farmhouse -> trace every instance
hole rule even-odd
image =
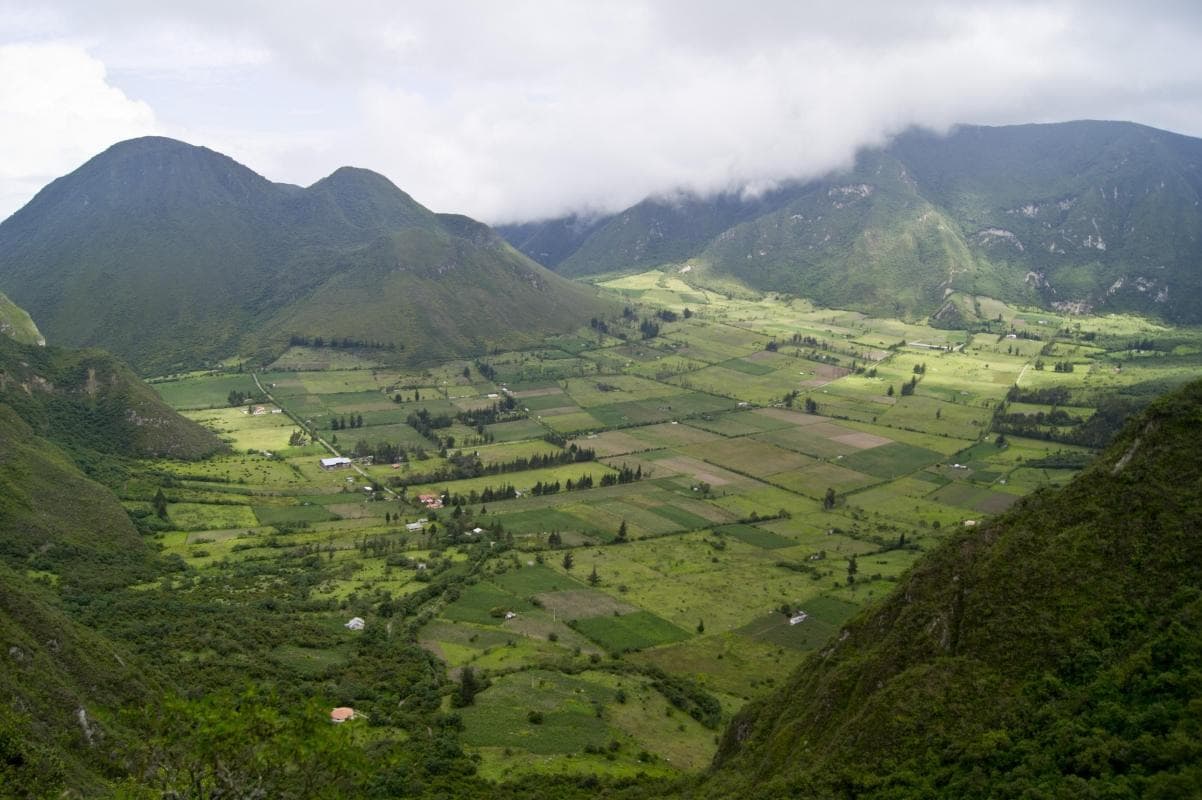
[[[359,617],[354,617],[343,625],[350,630],[362,630],[365,625],[365,621]]]
[[[405,524],[406,530],[410,532],[417,532],[422,530],[428,520],[424,518],[422,518],[410,523]]]
[[[443,508],[443,503],[441,497],[433,494],[422,494],[418,496],[419,501],[427,508],[434,509]]]
[[[348,707],[339,707],[333,709],[330,713],[331,722],[336,724],[355,719],[355,713],[353,709]]]
[[[799,624],[804,621],[808,618],[808,614],[803,611],[799,611],[796,615],[792,616],[789,621],[790,625],[795,625]]]
[[[323,470],[328,470],[344,468],[351,466],[351,461],[349,458],[338,456],[340,457],[330,457],[320,459],[320,465]]]

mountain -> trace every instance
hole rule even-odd
[[[0,293],[0,335],[4,335],[23,343],[40,345],[46,343],[33,320],[24,310]]]
[[[779,692],[742,710],[725,734],[705,796],[846,798],[1193,797],[1202,792],[1202,508],[1202,382],[1195,382],[1157,401],[1129,423],[1110,448],[1066,488],[1031,495],[1008,513],[978,528],[966,528],[918,563],[884,602],[860,616],[802,665]]]
[[[1188,324],[1202,321],[1202,141],[1130,123],[1083,121],[1069,123],[999,127],[960,126],[946,136],[915,130],[899,136],[885,148],[862,151],[851,169],[805,183],[792,183],[747,201],[729,194],[708,198],[649,199],[616,215],[596,221],[570,253],[562,236],[553,247],[544,247],[531,226],[507,227],[513,242],[529,254],[566,275],[578,276],[690,262],[687,279],[698,284],[736,281],[754,289],[797,293],[827,305],[907,316],[935,314],[952,291],[1073,310],[1133,310]],[[537,228],[554,233],[563,226],[553,219]]]
[[[141,372],[160,372],[243,353],[276,354],[292,336],[346,339],[382,345],[412,360],[483,351],[487,346],[523,344],[579,324],[603,308],[594,291],[559,278],[518,253],[481,224],[432,213],[377,173],[345,167],[307,188],[273,183],[222,154],[169,139],[151,137],[119,143],[43,189],[33,200],[0,225],[0,287],[37,319],[49,340],[64,346],[100,346],[126,359]],[[437,334],[422,327],[428,320],[445,320]]]

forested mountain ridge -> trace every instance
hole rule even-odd
[[[1103,456],[1063,490],[1039,492],[981,528],[967,528],[922,560],[884,603],[862,615],[797,670],[780,692],[743,710],[728,728],[706,796],[732,796],[753,787],[760,797],[1182,797],[1202,792],[1202,730],[1196,710],[1202,699],[1202,462],[1202,382],[1196,382],[1159,400],[1131,422]]]
[[[48,187],[0,225],[0,287],[37,319],[50,342],[66,346],[100,346],[122,357],[142,372],[162,371],[241,353],[277,353],[293,336],[334,338],[378,345],[405,358],[427,358],[466,352],[477,355],[492,343],[516,344],[576,326],[603,307],[592,289],[565,281],[459,219],[435,215],[377,173],[345,167],[307,188],[273,183],[224,155],[170,139],[150,137],[119,143]],[[454,320],[452,335],[439,337],[413,321],[424,317]],[[449,290],[466,290],[486,306],[452,303]],[[364,268],[373,273],[369,282],[353,271]],[[441,293],[430,289],[431,282],[444,284]]]
[[[697,284],[735,280],[755,289],[800,294],[830,306],[909,316],[936,313],[948,292],[957,291],[1064,309],[1135,310],[1190,324],[1202,320],[1202,141],[1131,123],[1085,121],[1001,127],[960,126],[945,137],[922,131],[908,131],[883,148],[861,152],[853,167],[810,182],[785,184],[775,191],[745,201],[736,196],[651,198],[617,214],[587,223],[558,220],[501,229],[523,251],[565,275],[577,276],[669,265]]]

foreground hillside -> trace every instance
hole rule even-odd
[[[796,293],[829,305],[897,315],[923,315],[937,312],[949,290],[1065,309],[1138,310],[1178,322],[1202,322],[1202,205],[1202,141],[1130,123],[1075,122],[993,128],[964,126],[945,137],[921,132],[906,133],[884,149],[862,152],[852,168],[809,183],[787,185],[759,197],[651,198],[611,217],[585,223],[572,219],[503,229],[515,246],[565,275],[581,276],[674,263],[697,284],[741,283],[755,289]]]
[[[277,352],[294,337],[375,345],[398,360],[427,360],[438,355],[479,354],[492,345],[528,343],[541,334],[564,331],[596,314],[600,307],[591,289],[566,282],[517,253],[485,226],[460,217],[433,214],[378,174],[346,167],[307,188],[275,184],[219,153],[168,139],[150,137],[119,143],[44,189],[30,203],[0,225],[0,287],[37,319],[49,340],[60,345],[105,347],[147,373],[234,355]]]
[[[106,488],[86,478],[63,450],[39,437],[8,407],[0,403],[0,574],[0,760],[0,797],[54,797],[58,786],[69,784],[94,797],[101,789],[104,772],[112,768],[112,751],[126,741],[128,731],[110,715],[115,709],[146,702],[148,679],[122,648],[74,621],[62,607],[154,574],[150,553],[117,499]]]
[[[1202,792],[1202,732],[1197,711],[1202,699],[1202,464],[1202,383],[1196,382],[1159,401],[1132,422],[1096,463],[1062,491],[1037,494],[984,528],[966,530],[924,559],[880,608],[858,619],[800,668],[778,694],[743,711],[727,730],[707,795],[728,797],[754,788],[758,797],[1187,797]]]

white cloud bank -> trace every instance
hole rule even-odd
[[[16,209],[47,183],[118,140],[154,132],[156,127],[154,114],[147,104],[131,100],[106,81],[105,65],[77,47],[64,44],[0,44],[0,215]]]
[[[34,91],[11,90],[8,67],[0,67],[0,101],[32,132],[0,169],[1,203],[74,166],[115,139],[156,128],[223,151],[274,179],[308,183],[345,163],[380,170],[424,204],[497,222],[547,217],[572,210],[616,210],[655,192],[734,189],[819,174],[846,163],[859,147],[880,143],[912,124],[942,129],[958,122],[990,124],[1082,118],[1128,119],[1202,135],[1202,23],[1193,3],[1109,4],[1102,2],[807,2],[767,0],[751,3],[621,0],[609,2],[461,2],[439,6],[363,0],[341,10],[303,2],[247,4],[221,0],[181,7],[135,0],[106,8],[63,0],[38,4],[38,13],[1,13],[0,42],[42,42],[4,46],[0,52],[43,53],[42,67],[24,66]],[[80,100],[71,117],[44,96],[73,92]],[[56,46],[62,60],[44,56]]]

